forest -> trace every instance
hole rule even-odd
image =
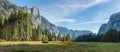
[[[71,41],[72,40],[72,36],[71,38],[70,34],[68,34],[62,37],[60,33],[57,35],[53,32],[48,32],[50,31],[46,28],[47,29],[42,29],[40,25],[39,24],[37,28],[33,28],[32,25],[31,21],[30,20],[30,15],[26,12],[24,12],[21,10],[18,11],[12,12],[11,14],[6,16],[2,15],[0,15],[0,39],[6,40],[9,41],[43,41],[41,40],[50,41]]]

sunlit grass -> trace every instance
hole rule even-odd
[[[42,42],[40,41],[27,41],[29,42],[26,41],[24,42],[0,42],[0,45],[16,45],[23,44],[36,45],[42,44]]]
[[[9,45],[17,45],[22,44],[35,45],[46,45],[51,44],[63,46],[69,45],[70,42],[66,42],[58,41],[51,41],[47,43],[42,43],[42,41],[22,41],[14,42],[8,41],[10,42],[0,42],[0,46]]]

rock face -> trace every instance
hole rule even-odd
[[[30,18],[33,25],[33,28],[37,28],[38,25],[41,24],[41,17],[39,13],[39,9],[35,6],[31,8],[30,8],[27,6],[23,7],[21,7],[22,10],[30,14]]]
[[[100,28],[98,34],[102,34],[106,33],[109,29],[113,28],[117,30],[118,31],[120,31],[120,12],[114,14],[112,14],[110,18],[110,19],[107,24],[103,24]]]
[[[98,34],[104,34],[106,32],[106,28],[107,24],[102,24],[99,30]]]
[[[42,16],[41,17],[41,21],[42,19],[41,24],[41,25],[43,29],[47,28],[50,32],[53,32],[57,34],[59,33],[59,31],[56,25],[55,25],[51,23]]]
[[[57,34],[59,33],[64,34],[68,34],[69,32],[72,36],[73,33],[78,36],[79,35],[87,34],[88,33],[93,33],[91,31],[87,31],[83,30],[84,31],[72,30],[68,30],[67,28],[63,27],[59,27],[51,23],[42,16],[40,14],[39,8],[35,6],[31,8],[27,7],[28,6],[22,7],[20,7],[13,4],[6,0],[0,0],[0,7],[1,5],[0,10],[0,14],[4,14],[5,15],[9,14],[13,11],[17,11],[21,9],[22,10],[25,12],[29,13],[30,14],[30,18],[32,23],[33,28],[37,28],[38,24],[39,25],[44,29],[46,28],[51,32],[53,32]]]
[[[39,10],[38,7],[34,6],[35,7],[31,8],[31,11],[32,17],[38,18],[36,17],[40,16]]]

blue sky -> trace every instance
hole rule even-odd
[[[9,1],[17,5],[22,7],[25,6],[29,6],[30,8],[34,6],[35,6],[39,7],[40,13],[43,16],[49,21],[54,24],[58,26],[67,27],[68,29],[79,30],[89,30],[95,33],[97,33],[99,28],[103,23],[107,23],[109,19],[111,14],[118,12],[120,12],[120,5],[119,7],[120,3],[119,5],[120,0],[11,0]]]

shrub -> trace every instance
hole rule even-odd
[[[45,35],[44,34],[42,39],[43,43],[48,43],[48,37]]]
[[[2,39],[0,39],[0,42],[6,42],[6,40]]]

